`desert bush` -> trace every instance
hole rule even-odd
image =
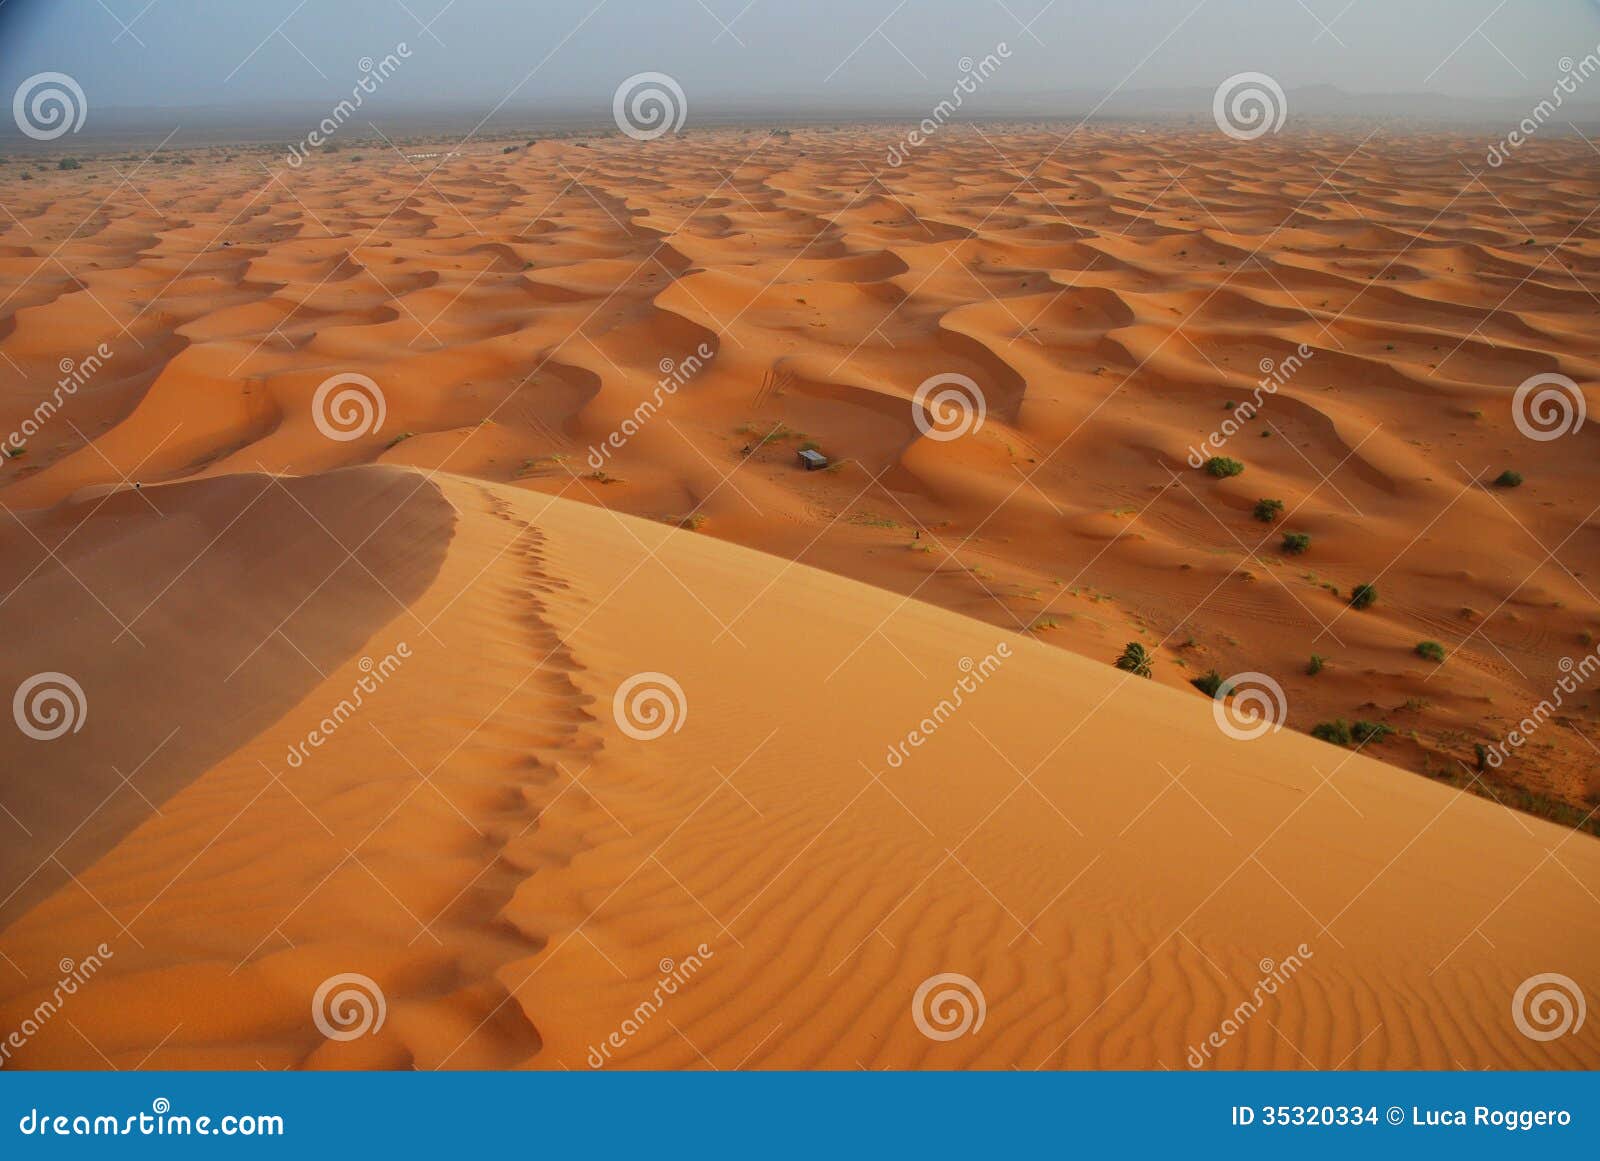
[[[1360,610],[1368,609],[1376,602],[1378,595],[1377,589],[1370,582],[1356,585],[1352,592],[1349,603],[1351,607]]]
[[[1351,728],[1342,718],[1333,721],[1320,723],[1313,727],[1311,731],[1312,736],[1335,745],[1349,745],[1352,740]]]
[[[1244,466],[1240,461],[1227,457],[1213,456],[1204,463],[1204,470],[1216,478],[1226,478],[1240,475],[1244,470]]]
[[[1384,723],[1359,720],[1351,728],[1351,734],[1356,742],[1364,743],[1380,741],[1393,732],[1393,728]]]
[[[1305,672],[1311,676],[1316,676],[1321,672],[1325,665],[1325,659],[1320,655],[1312,654],[1307,664]]]
[[[1152,676],[1153,659],[1144,646],[1136,642],[1129,642],[1115,663],[1116,668],[1148,679]]]
[[[1225,697],[1231,689],[1216,669],[1212,669],[1200,677],[1192,679],[1190,684],[1211,698]]]
[[[1259,499],[1256,504],[1253,511],[1254,518],[1259,521],[1272,523],[1283,513],[1285,505],[1283,501],[1276,499]]]
[[[1311,541],[1309,534],[1289,532],[1284,534],[1281,548],[1286,554],[1297,555],[1305,553],[1309,548]]]
[[[1425,640],[1415,645],[1415,654],[1427,660],[1441,664],[1446,658],[1446,651],[1440,643],[1430,640]]]
[[[75,158],[67,157],[60,160],[57,165],[58,170],[76,170],[81,169],[81,162]]]
[[[1504,488],[1514,488],[1520,486],[1523,482],[1523,476],[1519,473],[1509,469],[1504,471],[1493,481],[1496,486]]]

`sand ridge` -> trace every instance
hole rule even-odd
[[[1587,895],[1600,880],[1600,855],[1588,838],[1287,731],[1248,743],[1224,738],[1201,701],[921,603],[871,638],[897,596],[806,567],[566,500],[441,475],[432,482],[459,512],[443,567],[410,609],[375,631],[362,657],[412,648],[352,720],[296,768],[284,756],[362,671],[353,656],[272,725],[169,799],[122,843],[0,935],[0,952],[40,985],[74,938],[92,948],[116,917],[115,957],[71,1008],[72,1026],[48,1025],[17,1060],[27,1066],[590,1067],[590,1051],[629,1026],[607,1067],[1180,1067],[1279,961],[1296,956],[1290,980],[1207,1064],[1270,1067],[1594,1066],[1600,1051],[1593,1029],[1543,1045],[1518,1033],[1508,999],[1522,979],[1553,964],[1590,972],[1595,942]],[[308,1000],[321,980],[352,971],[372,978],[387,998],[384,1028],[350,1042],[327,1040],[314,1025]],[[987,1004],[982,1032],[942,1042],[923,1035],[908,1014],[919,983],[947,971],[975,980]],[[628,733],[610,701],[632,675],[669,670],[682,695],[659,738]],[[974,668],[985,675],[955,718],[895,766],[887,751]],[[38,1003],[37,988],[10,982],[0,1012],[9,1021]],[[693,969],[654,1013],[637,1007],[685,962]],[[735,638],[717,629],[764,587]]]

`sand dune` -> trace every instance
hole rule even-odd
[[[234,474],[212,481],[83,496],[0,531],[0,571],[8,646],[0,660],[0,685],[13,691],[37,672],[66,672],[79,684],[96,726],[43,744],[24,739],[5,787],[5,807],[26,827],[0,848],[0,920],[9,920],[89,866],[166,799],[282,714],[417,597],[443,557],[453,519],[449,504],[408,474],[370,468],[349,479],[337,474],[296,479]]]
[[[879,589],[656,524],[463,478],[366,470],[321,477],[307,505],[341,511],[379,497],[456,514],[405,527],[432,580],[357,648],[342,648],[272,721],[184,786],[162,784],[177,757],[161,752],[133,780],[161,809],[0,936],[0,951],[28,980],[8,980],[0,1017],[14,1023],[32,1008],[62,949],[109,940],[116,953],[60,1024],[47,1025],[16,1060],[34,1066],[581,1067],[674,969],[690,976],[606,1063],[666,1067],[1178,1067],[1285,956],[1302,966],[1214,1057],[1220,1066],[1596,1066],[1600,1039],[1593,1028],[1546,1046],[1516,1032],[1509,998],[1521,980],[1556,963],[1593,970],[1592,890],[1600,883],[1600,851],[1588,838],[1287,731],[1249,742],[1222,736],[1205,701]],[[347,971],[370,976],[387,998],[384,1028],[349,1044],[324,1039],[311,1020],[310,996],[323,979]],[[976,980],[988,1012],[980,1031],[945,1043],[925,1038],[908,1015],[919,984],[942,971]],[[661,738],[640,741],[621,730],[612,697],[634,673],[668,673],[683,693]],[[285,756],[360,680],[363,658],[393,657],[403,641],[409,650],[352,717],[294,767]],[[143,708],[138,684],[95,683],[84,745],[101,741]],[[208,510],[239,478],[149,490],[170,517]],[[958,712],[892,765],[887,754],[966,676],[972,687]],[[297,569],[256,579],[256,604],[299,593]],[[214,568],[248,566],[255,548],[243,537],[210,553]],[[214,638],[232,611],[191,608],[191,628]]]
[[[58,671],[83,688],[84,728],[49,743],[16,734],[0,782],[0,1034],[36,1009],[63,959],[113,951],[95,982],[5,1062],[26,1066],[503,1067],[678,1067],[1182,1067],[1268,975],[1296,972],[1201,1063],[1225,1067],[1596,1067],[1600,1030],[1539,1042],[1511,1017],[1517,986],[1542,972],[1595,979],[1600,704],[1587,688],[1500,769],[1479,770],[1475,747],[1503,739],[1600,635],[1594,421],[1555,441],[1524,437],[1511,398],[1529,375],[1565,374],[1593,401],[1599,183],[1585,145],[1541,139],[1500,170],[1463,173],[1464,137],[1304,133],[1226,147],[1210,132],[954,128],[887,170],[893,127],[711,131],[643,145],[621,137],[475,144],[426,170],[382,148],[320,155],[270,181],[252,151],[215,149],[139,173],[145,196],[105,199],[90,156],[78,172],[0,170],[0,433],[26,434],[0,472],[0,690]],[[1264,672],[1286,692],[1287,728],[1251,743],[1226,737],[1192,677]],[[987,1002],[983,1028],[949,1041],[924,1036],[910,1014],[920,984],[945,972],[971,977]],[[317,986],[344,972],[371,977],[388,1002],[376,1035],[330,1040],[311,1019]],[[688,707],[681,729],[645,743],[620,729],[611,699],[635,673],[670,674]],[[332,435],[315,402],[331,377],[357,375],[382,395],[382,423]],[[954,374],[982,393],[983,424],[941,440],[918,388]],[[976,662],[1008,654],[928,745],[888,757]],[[1391,727],[1357,752],[1304,734],[1336,717]],[[1155,680],[1128,678],[1107,664],[1132,639],[1151,650]],[[1191,467],[1197,446],[1243,461],[1244,475],[1219,480]],[[692,979],[609,1049],[648,996],[693,966]],[[801,472],[795,452],[817,444],[831,470]],[[1381,591],[1371,610],[1347,606],[1361,582]],[[1284,531],[1313,537],[1304,556],[1282,551]]]

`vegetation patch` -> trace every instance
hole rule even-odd
[[[1264,499],[1257,500],[1253,512],[1254,518],[1263,522],[1271,523],[1277,520],[1283,513],[1285,506],[1283,501],[1276,499]]]
[[[1118,669],[1146,678],[1152,677],[1153,667],[1153,659],[1147,649],[1141,643],[1129,642],[1114,664]]]
[[[1226,478],[1238,476],[1244,471],[1244,466],[1240,461],[1228,457],[1214,456],[1207,460],[1203,466],[1205,471],[1215,478]]]
[[[1379,742],[1393,732],[1393,728],[1384,723],[1362,720],[1358,720],[1351,728],[1351,733],[1355,741],[1364,744],[1370,742]]]
[[[1352,740],[1352,731],[1348,723],[1342,719],[1319,723],[1312,728],[1311,732],[1312,736],[1332,744],[1344,746],[1350,744]]]

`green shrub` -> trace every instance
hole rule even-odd
[[[1519,486],[1524,482],[1521,474],[1509,469],[1504,471],[1493,481],[1496,486],[1504,488],[1514,488]]]
[[[1325,659],[1320,655],[1312,654],[1306,667],[1305,673],[1311,676],[1316,676],[1321,672],[1325,665]]]
[[[1377,589],[1370,583],[1356,585],[1352,592],[1349,603],[1351,607],[1360,610],[1368,609],[1376,602],[1378,595]]]
[[[1216,670],[1212,669],[1203,676],[1192,679],[1190,684],[1211,698],[1225,697],[1231,688]]]
[[[1116,668],[1148,679],[1152,676],[1153,659],[1144,646],[1136,642],[1129,642],[1115,663]]]
[[[1427,660],[1441,664],[1446,658],[1446,652],[1443,646],[1436,641],[1426,640],[1415,645],[1415,654]]]
[[[1227,478],[1240,475],[1244,470],[1244,465],[1237,460],[1227,457],[1213,456],[1204,463],[1204,470],[1216,478]]]
[[[1259,499],[1256,504],[1253,511],[1254,518],[1260,521],[1270,523],[1275,521],[1283,512],[1285,506],[1283,501],[1276,499]]]
[[[1309,534],[1289,532],[1284,534],[1281,548],[1284,552],[1291,555],[1299,555],[1305,553],[1309,548],[1311,541]]]
[[[60,160],[57,165],[58,170],[77,170],[81,168],[81,164],[79,160],[75,158],[67,157]]]
[[[1384,737],[1394,732],[1392,727],[1384,723],[1361,720],[1356,722],[1351,728],[1351,733],[1355,741],[1362,743],[1382,741]]]
[[[1349,745],[1352,740],[1351,728],[1342,718],[1333,721],[1320,723],[1313,727],[1311,731],[1312,736],[1335,745]]]

